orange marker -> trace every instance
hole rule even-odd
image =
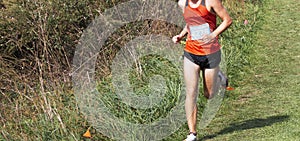
[[[85,133],[84,132],[83,137],[90,138],[91,138],[90,127],[89,127]]]
[[[234,90],[234,88],[229,86],[228,87],[227,85],[226,90],[230,91]]]

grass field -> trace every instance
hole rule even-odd
[[[255,52],[250,54],[251,58],[250,66],[248,66],[249,73],[245,74],[235,93],[240,95],[233,99],[230,98],[225,101],[223,107],[213,123],[203,134],[203,140],[213,140],[218,141],[231,140],[229,141],[237,140],[250,141],[250,140],[295,141],[300,140],[300,111],[298,107],[300,100],[300,69],[299,65],[300,35],[300,17],[298,16],[300,5],[297,0],[282,1],[278,0],[273,0],[266,3],[264,10],[265,20],[257,34],[254,43]]]

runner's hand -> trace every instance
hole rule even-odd
[[[177,35],[173,37],[172,40],[174,43],[178,43],[181,39],[182,37],[179,35]]]
[[[197,41],[201,42],[203,44],[207,44],[212,42],[216,40],[216,36],[212,33],[208,34],[206,34],[202,36],[202,38]]]

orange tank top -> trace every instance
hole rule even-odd
[[[205,0],[202,0],[201,4],[196,8],[192,8],[189,4],[189,0],[186,0],[186,6],[183,15],[187,25],[188,30],[188,34],[186,42],[185,51],[197,55],[206,55],[214,53],[220,50],[221,47],[218,41],[218,37],[216,37],[217,39],[212,42],[207,44],[203,44],[203,43],[197,40],[193,40],[191,39],[190,28],[188,27],[196,25],[201,25],[207,23],[209,24],[210,32],[214,31],[217,27],[216,22],[216,15],[208,11],[205,5]]]

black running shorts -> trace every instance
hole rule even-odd
[[[184,51],[184,56],[191,61],[196,64],[199,65],[202,70],[205,69],[209,69],[217,67],[220,64],[221,60],[221,50],[218,51],[212,54],[206,55],[195,55],[191,53]]]

